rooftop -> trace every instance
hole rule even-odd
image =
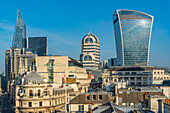
[[[147,71],[160,70],[165,70],[165,72],[169,72],[167,71],[169,70],[168,67],[163,67],[149,66],[119,66],[115,67],[112,67],[108,69],[111,71]]]

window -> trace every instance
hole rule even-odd
[[[101,94],[100,96],[99,94],[99,100],[102,100],[103,99]]]
[[[134,85],[135,85],[135,82],[132,82],[129,84]]]
[[[153,73],[156,74],[156,72]]]
[[[88,111],[92,110],[91,109],[91,105],[88,105]]]
[[[93,95],[93,100],[96,100],[96,95]]]
[[[119,97],[119,103],[122,103],[122,99],[123,98]]]
[[[68,75],[68,77],[70,77],[74,78],[74,75]]]
[[[84,111],[84,105],[79,105],[79,111]]]
[[[38,93],[38,95],[39,97],[41,92],[39,88]]]
[[[130,80],[135,80],[135,77],[130,77]]]
[[[48,94],[48,93],[49,92],[45,91],[43,92],[46,97]]]
[[[20,102],[20,107],[22,107],[22,102]]]
[[[90,95],[88,95],[90,94],[86,95],[86,99],[89,100],[90,100]]]
[[[161,72],[161,76],[163,73],[164,72]]]
[[[122,75],[122,73],[120,72],[118,72],[118,75]]]
[[[157,72],[158,74],[160,73],[158,72]]]
[[[29,102],[29,107],[32,107],[32,102]]]
[[[90,55],[86,55],[84,58],[84,61],[92,61],[92,57]]]
[[[131,74],[129,72],[125,72],[126,76],[127,75]]]
[[[31,90],[29,90],[29,96],[33,96],[33,91]]]
[[[133,75],[137,74],[135,73],[137,72],[132,72]]]
[[[39,106],[42,106],[42,102],[39,102]]]
[[[141,80],[141,77],[136,77],[137,80]]]
[[[58,100],[58,104],[62,103],[61,102],[59,98]]]
[[[93,42],[92,38],[87,38],[85,41],[85,43],[93,43]]]

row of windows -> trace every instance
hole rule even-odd
[[[55,105],[65,103],[65,99],[63,98],[61,99],[59,99],[55,100]],[[28,102],[28,107],[33,107],[32,104],[32,102]],[[40,108],[42,105],[43,107],[43,104],[41,100],[39,103]],[[23,103],[21,101],[20,103],[20,107],[23,107]],[[53,105],[52,104],[51,100],[50,102],[49,100],[49,106]],[[67,98],[67,100],[68,100],[68,99]],[[45,104],[45,106],[46,106],[46,105]]]
[[[82,48],[85,49],[92,49],[101,50],[99,48]]]
[[[154,72],[154,74],[161,74],[162,76],[163,72]]]
[[[41,90],[40,89],[36,92],[38,93],[33,94],[33,90],[29,90],[29,94],[30,98],[32,96],[41,96]],[[56,95],[60,95],[65,94],[65,91],[57,91],[53,93]],[[49,95],[49,92],[48,91],[44,91],[43,93],[45,96]],[[69,93],[69,91],[66,92]],[[25,94],[25,89],[24,92]]]
[[[131,74],[134,75],[138,73],[136,72],[118,72],[118,75],[123,75],[123,74],[127,75]]]
[[[162,79],[167,80],[170,78],[168,77],[154,77],[154,80],[164,80]]]
[[[94,62],[83,62],[83,64],[94,64]]]
[[[78,105],[79,112],[82,112],[80,113],[84,112],[84,105]],[[91,107],[91,105],[88,105],[88,111],[90,111]]]
[[[97,45],[83,45],[89,47],[87,46],[92,46],[101,47]]]
[[[103,100],[103,96],[102,95],[98,95],[99,100]],[[96,100],[96,95],[92,95],[92,100],[96,101],[94,100]],[[90,95],[86,95],[86,100],[90,100]]]

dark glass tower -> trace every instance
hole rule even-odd
[[[37,53],[38,56],[43,56],[47,55],[47,37],[28,37],[28,48],[32,50],[32,51]]]
[[[113,15],[113,21],[115,37],[116,46],[117,58],[117,65],[120,66],[136,66],[134,65],[140,66],[144,66],[149,64],[149,55],[150,43],[151,35],[153,20],[153,16],[138,11],[128,10],[116,10],[114,14]]]
[[[19,9],[17,13],[17,18],[15,30],[14,37],[12,45],[13,46],[20,48],[20,49],[25,48],[26,48],[26,26],[24,21],[19,11]]]

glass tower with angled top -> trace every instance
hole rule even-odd
[[[17,18],[15,30],[14,37],[12,44],[12,46],[19,47],[17,48],[23,49],[21,48],[26,48],[26,26],[24,21],[19,11],[19,9],[17,13]]]
[[[113,21],[115,38],[116,46],[117,58],[117,62],[118,66],[145,66],[149,64],[149,53],[150,45],[151,35],[153,20],[153,16],[138,11],[130,10],[116,10],[113,15]]]

